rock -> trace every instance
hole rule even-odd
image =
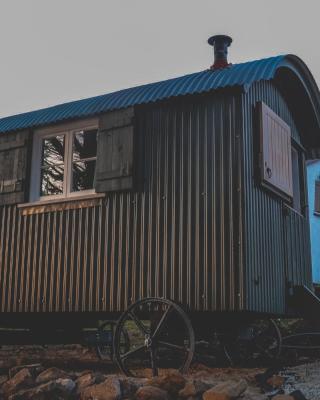
[[[92,370],[88,369],[83,369],[85,370],[77,371],[73,371],[72,374],[74,378],[72,379],[76,380],[82,376],[85,375],[92,373]]]
[[[75,388],[75,383],[70,379],[59,379],[52,381],[48,382],[27,390],[22,390],[10,396],[8,400],[56,400],[69,399],[71,394]]]
[[[175,370],[171,370],[173,371],[169,371],[166,375],[155,377],[149,379],[147,385],[150,386],[155,386],[160,388],[163,389],[168,392],[172,395],[177,395],[181,389],[183,389],[186,383],[186,379],[184,378],[182,374]]]
[[[22,365],[16,366],[9,369],[9,378],[11,378],[15,375],[21,370],[26,368],[27,369],[29,370],[31,374],[34,378],[45,369],[44,368],[41,364],[37,363],[39,364],[34,364]]]
[[[197,394],[196,388],[194,382],[187,382],[183,389],[182,388],[179,392],[179,397],[183,398],[187,398],[196,396]]]
[[[36,384],[40,384],[59,379],[71,379],[72,377],[71,375],[66,372],[60,369],[53,367],[50,368],[45,370],[38,375],[36,379]]]
[[[90,371],[88,372],[87,370],[87,373],[78,377],[79,378],[75,381],[76,387],[76,393],[78,393],[78,394],[86,388],[95,384],[98,384],[106,380],[107,377],[103,374]]]
[[[85,388],[90,386],[96,383],[96,380],[94,374],[91,372],[84,375],[82,375],[75,381],[76,387],[76,392],[79,393],[85,389]]]
[[[299,390],[295,390],[294,392],[290,393],[290,396],[295,400],[307,400],[303,393]]]
[[[85,389],[81,391],[79,399],[82,400],[121,400],[121,389],[119,380],[113,377],[108,377],[104,382],[90,386],[86,387]]]
[[[132,398],[139,388],[143,386],[143,385],[147,383],[147,379],[145,378],[120,377],[119,379],[121,387],[121,392],[123,397],[126,398]]]
[[[245,392],[243,397],[241,397],[241,400],[267,400],[270,398],[265,394],[261,394],[260,390],[257,388],[248,388]]]
[[[223,400],[236,399],[242,395],[246,390],[248,386],[246,380],[241,380],[236,383],[229,381],[224,382],[216,385],[210,389],[203,393],[203,400]],[[220,397],[217,395],[223,395],[226,397]]]
[[[216,377],[212,376],[212,373],[205,371],[199,371],[194,374],[193,375],[193,380],[205,385],[209,388],[205,390],[207,390],[212,387],[218,383]]]
[[[7,380],[8,382],[8,376],[6,375],[0,375],[0,386],[6,382]]]
[[[278,388],[282,387],[285,382],[285,378],[281,376],[277,375],[273,375],[273,376],[267,379],[267,384],[268,384],[273,388]]]
[[[168,395],[166,391],[155,386],[144,386],[140,388],[139,388],[137,392],[136,391],[135,399],[138,400],[168,400]]]
[[[33,385],[34,384],[34,380],[29,370],[30,369],[24,368],[17,373],[10,379],[5,382],[2,386],[2,392],[7,396],[18,391],[22,388],[29,387]]]
[[[273,400],[296,400],[290,395],[284,395],[280,394],[282,395],[276,395],[274,398],[273,396]]]
[[[207,382],[199,380],[193,380],[195,381],[190,381],[185,384],[184,388],[179,391],[179,395],[181,398],[185,398],[194,397],[200,395],[201,395],[206,391],[215,386],[211,383],[208,384]]]
[[[203,396],[203,400],[231,400],[233,399],[229,396],[227,394],[214,392],[209,390],[210,391],[205,392]]]

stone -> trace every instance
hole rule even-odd
[[[76,392],[79,393],[85,389],[87,387],[91,386],[96,383],[96,379],[94,373],[90,372],[89,373],[82,375],[75,381],[76,387]]]
[[[82,400],[121,400],[121,389],[119,380],[113,377],[110,377],[101,383],[86,387],[85,389],[81,391],[79,399]]]
[[[147,379],[145,378],[122,377],[121,377],[119,379],[121,387],[121,392],[123,397],[126,398],[132,398],[139,388],[141,387],[147,383]]]
[[[166,391],[155,386],[143,386],[136,391],[135,399],[138,400],[168,400],[168,394]]]
[[[34,384],[34,380],[29,370],[30,369],[24,368],[15,374],[12,378],[8,380],[3,384],[1,389],[4,394],[8,396],[8,395],[16,392],[23,388],[32,386]]]
[[[243,396],[242,398],[241,396],[241,400],[268,400],[269,398],[266,394],[262,394],[258,388],[253,388],[251,387],[246,390]]]
[[[232,398],[226,394],[224,393],[220,393],[214,392],[210,390],[203,394],[203,400],[232,400]]]
[[[6,375],[0,375],[0,386],[6,382],[7,380],[8,382],[8,376]]]
[[[59,379],[71,379],[72,377],[71,375],[64,371],[55,367],[52,367],[45,370],[38,375],[36,379],[36,384],[40,384]]]
[[[175,370],[171,370],[173,371],[168,371],[165,375],[151,378],[148,381],[147,385],[150,386],[155,386],[165,390],[171,394],[172,395],[177,395],[181,389],[183,389],[186,383],[186,379],[184,378],[182,374]]]
[[[202,394],[214,386],[212,383],[208,383],[197,379],[198,380],[189,381],[185,384],[184,388],[179,391],[179,397],[184,398],[188,399],[190,397],[194,397]]]
[[[106,376],[98,372],[87,371],[85,374],[81,375],[77,378],[75,382],[76,386],[76,393],[78,393],[78,394],[86,388],[95,384],[98,384],[106,380]]]
[[[285,395],[281,394],[279,395],[275,395],[277,396],[273,397],[273,400],[295,400],[294,397],[293,397],[290,395]]]
[[[15,375],[21,370],[26,368],[27,369],[29,370],[31,374],[34,378],[40,373],[44,370],[44,368],[41,364],[37,363],[38,364],[33,364],[21,365],[13,367],[9,369],[9,378],[11,378]]]
[[[294,400],[307,400],[303,393],[299,390],[296,390],[293,392],[289,394],[293,397]]]
[[[242,395],[246,390],[248,386],[246,381],[242,379],[238,382],[227,381],[216,385],[210,389],[203,393],[203,400],[223,400],[236,399]],[[220,397],[217,395],[223,395],[226,397]]]
[[[27,390],[22,390],[10,396],[8,400],[56,400],[69,399],[71,395],[75,388],[75,383],[70,379],[59,379],[52,381],[48,382]]]
[[[267,384],[268,384],[273,388],[278,388],[282,387],[285,382],[285,378],[281,376],[277,375],[273,375],[273,376],[267,379]]]
[[[209,388],[205,390],[207,390],[218,383],[216,377],[212,376],[212,374],[207,372],[208,371],[199,371],[194,374],[193,373],[193,378],[194,382],[198,382],[198,383],[206,385]]]
[[[179,397],[183,398],[187,398],[196,396],[197,394],[196,388],[194,382],[187,382],[183,389],[182,388],[179,392]]]

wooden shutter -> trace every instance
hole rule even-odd
[[[314,212],[320,214],[320,180],[316,180],[315,183],[315,199]]]
[[[291,132],[290,128],[279,116],[263,103],[262,102],[258,104],[260,119],[260,148],[261,170],[262,180],[264,184],[268,185],[286,195],[292,197],[293,195],[292,168],[291,141]]]
[[[0,134],[0,205],[21,203],[26,201],[26,197],[28,170],[29,131],[21,131],[23,132],[4,134]]]
[[[133,185],[133,145],[134,127],[133,123],[134,113],[134,108],[129,108],[124,110],[119,110],[111,112],[101,117],[99,123],[96,172],[95,177],[95,188],[96,192],[102,192],[131,189]]]

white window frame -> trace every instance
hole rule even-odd
[[[73,135],[82,130],[98,129],[98,118],[94,118],[83,121],[79,121],[51,127],[35,130],[33,138],[32,163],[31,168],[31,180],[29,201],[32,202],[45,201],[75,198],[79,196],[90,195],[96,193],[94,189],[84,190],[73,192],[71,191],[72,173],[72,161]],[[42,147],[43,139],[52,137],[62,135],[65,137],[65,152],[64,169],[63,194],[56,195],[40,196],[41,170]]]

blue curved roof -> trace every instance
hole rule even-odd
[[[283,62],[286,56],[276,56],[276,57],[236,64],[221,70],[207,70],[167,80],[126,89],[111,93],[81,100],[74,101],[34,111],[7,117],[0,119],[0,132],[6,132],[42,126],[73,119],[93,116],[103,112],[119,109],[135,105],[148,103],[184,95],[195,94],[207,92],[221,88],[236,86],[250,86],[253,82],[263,80],[269,80],[273,78],[277,69]]]

